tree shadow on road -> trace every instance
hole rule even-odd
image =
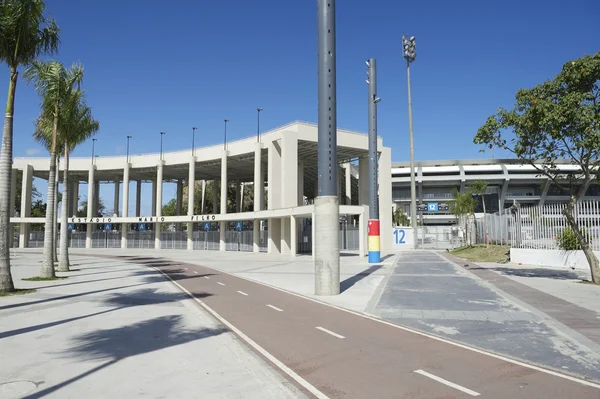
[[[493,270],[499,272],[503,275],[522,277],[529,277],[548,278],[562,280],[580,280],[585,273],[579,272],[579,273],[569,270],[556,270],[544,268],[507,268],[503,267],[497,268],[471,267],[470,270]]]
[[[74,338],[72,345],[66,354],[84,360],[100,360],[105,362],[98,366],[58,384],[33,393],[22,399],[32,399],[41,398],[66,386],[120,361],[127,358],[167,348],[218,335],[228,331],[224,328],[204,328],[197,330],[186,329],[183,325],[182,316],[171,315],[144,321],[121,327],[90,332]]]

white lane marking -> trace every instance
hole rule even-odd
[[[188,270],[188,268],[184,268],[184,270]]]
[[[239,293],[245,296],[248,296],[248,294],[244,292],[240,291],[236,291]]]
[[[277,311],[282,312],[283,312],[283,310],[279,308],[269,304],[266,305],[266,306],[271,308]]]
[[[600,384],[595,383],[571,376],[526,363],[503,356],[488,352],[426,333],[392,323],[367,314],[347,309],[293,292],[256,280],[236,274],[230,273],[220,269],[212,268],[218,271],[253,283],[265,286],[284,293],[332,308],[370,320],[379,323],[417,335],[476,353],[533,370],[577,383],[582,385],[600,389]]]
[[[450,387],[468,394],[472,396],[478,396],[481,394],[462,386],[449,381],[442,378],[429,373],[421,369],[413,371],[416,373],[424,376],[434,380]]]
[[[207,276],[204,276],[205,279],[211,279]]]
[[[214,317],[236,334],[240,339],[244,341],[286,374],[295,381],[311,393],[318,399],[329,399],[329,397],[319,390],[288,367],[283,363],[247,336],[240,330],[199,299],[178,283],[170,278],[167,274],[157,268],[151,267],[155,270],[159,272],[196,302]]]
[[[317,329],[321,331],[331,335],[340,339],[345,339],[345,337],[341,335],[329,330],[322,327],[314,327]]]
[[[195,274],[198,274],[198,271],[194,271]]]
[[[216,282],[220,285],[225,286],[225,284],[221,282]]]

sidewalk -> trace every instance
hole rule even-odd
[[[0,397],[4,399],[15,398],[132,398],[137,397],[226,398],[296,398],[305,396],[171,283],[154,270],[127,262],[72,255],[71,260],[76,271],[59,275],[69,275],[67,279],[50,282],[27,282],[20,279],[37,275],[42,256],[18,251],[12,257],[12,271],[17,288],[36,288],[35,293],[0,298]]]

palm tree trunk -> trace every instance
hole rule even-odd
[[[7,101],[0,157],[0,292],[7,292],[14,291],[14,286],[10,269],[10,253],[7,236],[9,232],[10,214],[10,203],[11,187],[12,161],[13,153],[12,149],[13,137],[13,126],[14,102],[18,73],[16,69],[11,67]]]
[[[56,156],[56,165],[55,188],[55,193],[54,214],[55,216],[53,222],[53,259],[54,263],[58,262],[57,248],[58,240],[58,224],[57,220],[58,210],[58,202],[59,182],[60,160],[60,156]]]
[[[60,231],[60,256],[58,270],[62,272],[69,271],[68,242],[68,206],[69,202],[68,191],[69,149],[69,145],[66,141],[64,149],[65,158],[64,162],[62,200],[62,204]]]
[[[53,253],[54,237],[53,226],[54,228],[54,220],[56,219],[55,210],[56,192],[55,188],[56,184],[55,180],[56,172],[56,140],[58,117],[58,105],[55,110],[51,152],[50,157],[50,167],[48,183],[47,205],[44,232],[44,246],[42,267],[40,272],[41,277],[55,277]]]

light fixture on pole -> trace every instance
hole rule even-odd
[[[195,132],[197,129],[197,127],[192,127],[192,156],[196,155],[195,154]]]
[[[160,159],[162,162],[163,158],[163,136],[167,133],[163,132],[160,132]]]
[[[224,119],[224,150],[227,150],[227,124],[229,121],[228,119]]]
[[[127,163],[129,163],[129,153],[130,139],[133,137],[129,135],[127,137]]]
[[[368,148],[369,160],[368,165],[369,175],[369,210],[368,233],[368,263],[380,263],[380,232],[379,209],[378,187],[377,128],[377,103],[381,101],[377,94],[376,60],[372,58],[366,61],[367,69],[367,78],[366,82],[368,86]]]
[[[257,142],[260,142],[260,112],[264,109],[262,108],[257,108]]]
[[[93,138],[92,141],[93,142],[92,147],[92,165],[94,165],[95,153],[95,142],[98,140],[95,138]]]
[[[416,190],[414,160],[414,145],[413,132],[412,109],[411,89],[410,64],[416,59],[416,42],[414,36],[408,37],[403,35],[402,39],[403,51],[403,56],[406,60],[407,64],[407,74],[408,106],[409,133],[410,151],[410,164],[411,204],[410,208],[411,214],[411,224],[415,232],[417,228]],[[415,239],[414,244],[416,249],[419,240]]]

